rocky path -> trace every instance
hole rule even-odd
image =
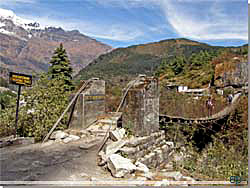
[[[99,143],[101,139],[97,141],[97,145],[89,149],[80,149],[80,145],[84,143],[82,139],[81,140],[73,142],[66,144],[60,142],[56,142],[48,146],[41,147],[41,144],[34,144],[26,146],[13,146],[9,147],[1,148],[0,153],[0,163],[1,167],[0,180],[3,181],[31,181],[35,180],[48,181],[56,181],[79,180],[77,181],[90,180],[113,179],[112,176],[99,167],[97,166],[96,155]]]

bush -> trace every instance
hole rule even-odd
[[[27,105],[20,107],[19,113],[18,128],[18,135],[23,136],[35,137],[35,140],[38,141],[42,140],[47,134],[62,113],[65,109],[68,102],[69,96],[69,92],[65,92],[64,87],[64,81],[58,78],[51,80],[48,79],[47,75],[44,74],[34,85],[31,89],[23,91],[22,94]],[[0,115],[1,123],[0,122],[1,127],[0,134],[2,136],[7,136],[14,133],[15,119],[15,104],[13,107],[6,110]],[[66,127],[68,117],[66,115],[61,121],[57,127],[57,129],[62,129]]]
[[[185,126],[173,125],[167,127],[168,139],[178,137],[173,141],[181,142],[181,146],[185,145],[187,153],[186,154],[187,158],[175,165],[177,169],[182,171],[188,170],[188,172],[195,176],[199,175],[203,177],[207,180],[228,180],[232,176],[241,176],[242,180],[248,178],[248,149],[247,110],[247,97],[242,96],[235,111],[231,113],[227,120],[219,124],[220,128],[219,130],[215,131],[216,124],[209,127],[208,126],[200,127],[194,125],[190,126]],[[198,148],[203,145],[202,149]],[[210,129],[214,130],[211,133]],[[203,131],[205,134],[201,135]]]
[[[0,106],[1,104],[0,109],[0,111],[6,109],[4,108],[8,108],[11,104],[11,102],[15,97],[16,99],[16,94],[11,92],[12,91],[2,91],[4,92],[0,92]]]

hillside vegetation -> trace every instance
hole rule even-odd
[[[212,53],[216,53],[220,49],[224,49],[221,47],[214,47],[206,44],[193,41],[186,39],[172,39],[168,40],[165,40],[158,42],[140,45],[131,46],[126,48],[119,48],[112,51],[106,54],[100,56],[79,72],[75,77],[76,80],[88,79],[92,77],[98,77],[107,80],[121,76],[128,77],[134,77],[139,74],[154,75],[154,73],[163,60],[168,61],[172,59],[176,56],[180,56],[181,55],[187,58],[193,54],[202,51],[207,51]]]

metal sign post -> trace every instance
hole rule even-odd
[[[21,90],[21,85],[19,85],[18,89],[18,93],[16,107],[16,113],[15,128],[15,138],[17,134],[18,124],[18,119],[19,105]]]
[[[10,72],[9,75],[9,80],[11,84],[14,84],[19,86],[18,89],[18,93],[16,107],[16,112],[15,129],[15,136],[14,134],[15,138],[17,136],[18,122],[19,103],[20,99],[21,91],[21,86],[31,86],[32,84],[32,77],[31,75],[27,75],[18,73]]]

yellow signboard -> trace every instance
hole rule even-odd
[[[103,95],[85,95],[85,100],[88,101],[94,101],[105,100],[105,96]]]
[[[9,80],[11,84],[21,85],[26,86],[31,86],[32,84],[32,77],[31,75],[27,75],[18,73],[10,72],[9,75]]]

